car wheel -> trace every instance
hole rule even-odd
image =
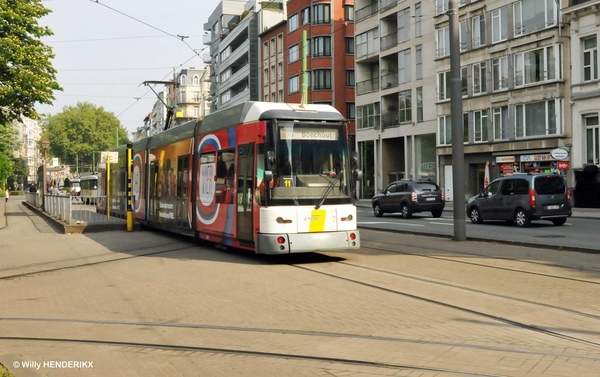
[[[554,225],[559,226],[563,225],[565,224],[567,219],[565,218],[556,218],[558,219],[553,219],[551,220]]]
[[[472,207],[470,211],[470,218],[472,223],[476,224],[480,224],[483,222],[483,218],[482,220],[479,210],[475,207]]]
[[[412,213],[409,207],[406,203],[403,203],[401,206],[401,211],[402,217],[405,219],[409,219],[410,217],[411,219]]]
[[[520,208],[516,211],[515,218],[515,222],[517,226],[522,227],[526,227],[529,225],[531,221],[524,209]]]
[[[438,218],[442,216],[443,211],[441,210],[434,210],[433,212],[432,210],[432,215],[434,218]]]
[[[375,203],[373,206],[374,215],[377,217],[382,217],[384,212],[381,209],[378,203]]]

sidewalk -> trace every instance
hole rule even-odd
[[[600,219],[600,208],[572,208],[572,217],[578,218]],[[362,199],[355,202],[357,207],[364,207],[371,208],[371,200],[367,199]],[[444,212],[453,212],[454,206],[453,202],[446,201]]]

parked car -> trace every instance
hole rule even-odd
[[[382,190],[372,198],[372,205],[375,216],[380,217],[385,213],[401,212],[403,218],[407,219],[411,217],[413,213],[422,212],[431,212],[434,217],[438,218],[442,215],[445,204],[444,193],[434,182],[428,181],[399,180],[388,185],[386,189]]]
[[[504,220],[508,222],[515,222],[518,227],[527,227],[532,220],[542,219],[551,221],[556,225],[563,225],[572,214],[571,193],[564,176],[556,174],[540,174],[523,173],[501,177],[493,181],[478,195],[469,200],[466,207],[467,215],[473,223],[479,224],[486,220]]]

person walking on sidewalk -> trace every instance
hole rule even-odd
[[[10,196],[10,191],[8,187],[7,186],[5,193],[5,203],[9,201],[8,200]]]

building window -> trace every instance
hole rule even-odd
[[[331,70],[329,69],[318,69],[313,71],[313,84],[312,88],[316,90],[321,89],[332,89]]]
[[[345,37],[345,53],[348,54],[354,54],[354,38],[352,37]]]
[[[186,85],[186,75],[181,75],[180,78],[180,85]]]
[[[278,77],[279,81],[283,80],[283,64],[284,63],[280,62],[278,64]]]
[[[584,81],[594,80],[598,79],[598,59],[597,38],[595,37],[583,39],[583,77]]]
[[[229,69],[228,69],[220,75],[220,79],[221,79],[220,83],[224,83],[229,79],[231,74],[231,70]]]
[[[416,88],[417,106],[417,122],[419,122],[423,121],[423,87],[418,87]]]
[[[399,106],[398,119],[400,123],[412,122],[411,90],[407,90],[399,92]]]
[[[283,89],[280,89],[279,92],[279,102],[282,102],[283,104],[284,100],[284,93]]]
[[[299,76],[295,76],[288,79],[288,93],[294,93],[299,91]]]
[[[473,95],[485,93],[487,92],[487,62],[483,62],[479,63],[473,64]]]
[[[468,95],[468,67],[461,67],[461,83],[462,97],[467,97]]]
[[[467,50],[468,45],[467,40],[468,40],[467,33],[467,21],[461,21],[459,27],[459,48],[461,52],[463,52]]]
[[[197,118],[200,116],[200,110],[199,106],[194,106],[193,111],[194,117]]]
[[[279,52],[280,54],[283,50],[283,35],[281,34],[280,33],[277,37],[278,54]]]
[[[506,56],[501,58],[492,59],[492,71],[493,91],[507,90],[508,86],[508,60]]]
[[[411,25],[410,8],[407,8],[398,12],[397,17],[398,28],[397,35],[397,42],[400,43],[406,41],[410,39],[410,29]]]
[[[560,59],[561,52],[560,45],[553,45],[531,51],[520,53],[514,55],[515,85],[520,86],[539,82],[548,81],[560,78]]]
[[[344,6],[345,12],[344,20],[347,21],[354,21],[354,6],[352,5],[346,5]]]
[[[507,39],[507,6],[501,8],[493,10],[492,12],[492,43],[496,43]]]
[[[560,117],[561,107],[556,105],[561,103],[559,99],[539,102],[515,105],[515,129],[517,138],[535,136],[556,135],[560,133],[560,127],[556,126],[560,124]]]
[[[421,24],[421,3],[417,3],[416,5],[415,3],[415,37],[419,37],[422,35]]]
[[[485,18],[484,14],[481,14],[472,18],[472,47],[475,48],[486,44],[486,31]]]
[[[355,71],[353,70],[346,70],[346,86],[349,86],[354,87],[355,83]]]
[[[292,63],[290,62],[298,61],[300,57],[299,56],[299,45],[297,44],[290,47],[289,46],[288,53],[288,62]]]
[[[220,53],[220,62],[223,62],[230,56],[231,50],[228,46],[225,50]],[[268,44],[267,47],[265,58],[268,57]]]
[[[517,37],[525,34],[530,33],[556,25],[556,6],[554,1],[548,0],[522,0],[513,3],[513,14],[514,36]]]
[[[195,86],[199,86],[200,82],[200,79],[198,75],[194,75],[193,78],[193,85]]]
[[[349,119],[355,119],[355,103],[353,102],[346,102],[346,118]]]
[[[441,57],[449,55],[450,51],[449,44],[449,27],[445,27],[437,30],[436,49],[436,56]]]
[[[422,79],[422,45],[417,45],[415,49],[416,53],[416,58],[415,56],[416,64],[416,79]]]
[[[595,115],[587,116],[584,117],[584,122],[586,130],[586,163],[598,165],[600,164],[600,132],[599,117],[596,113]]]
[[[488,110],[473,111],[474,119],[474,142],[488,142]]]
[[[378,28],[375,28],[363,33],[356,36],[356,58],[360,58],[369,54],[380,51],[380,43],[379,32]]]
[[[449,115],[438,117],[438,123],[439,129],[438,133],[439,137],[438,143],[440,146],[447,145],[451,145],[452,137],[451,118],[452,117]]]
[[[362,106],[356,107],[356,123],[357,129],[362,129],[378,127],[380,126],[380,102],[369,104]]]
[[[493,108],[493,115],[494,137],[495,140],[505,140],[509,137],[508,133],[509,129],[508,120],[508,106]]]
[[[310,7],[306,7],[301,11],[302,17],[302,25],[305,25],[310,23]]]
[[[445,71],[447,72],[438,73],[438,81],[437,86],[438,96],[438,100],[441,101],[445,100],[450,99],[450,71]]]
[[[399,52],[398,57],[398,83],[402,84],[408,82],[412,80],[411,75],[411,67],[412,63],[411,56],[411,49],[407,49]]]
[[[331,37],[327,36],[321,37],[313,37],[313,56],[317,57],[322,56],[331,56]]]
[[[448,12],[448,1],[444,0],[436,0],[435,3],[436,11],[436,15],[439,15]]]
[[[275,40],[273,37],[270,41],[270,54],[271,56],[275,56],[276,50],[275,44]]]
[[[271,94],[271,102],[274,102],[272,103],[276,102],[276,93],[274,92],[272,93]]]
[[[276,72],[275,65],[272,65],[271,68],[271,82],[273,82],[273,84],[276,80]]]
[[[269,72],[268,68],[265,68],[264,71],[264,86],[268,86],[269,82]]]
[[[469,114],[467,113],[463,113],[463,144],[467,144],[469,141]]]
[[[231,93],[229,90],[221,95],[221,101],[220,99],[221,104],[223,104],[229,101],[231,97]]]
[[[330,4],[319,4],[314,6],[313,12],[314,18],[314,24],[318,24],[329,23],[331,22],[331,17]]]
[[[264,97],[264,102],[268,102],[269,97],[268,94],[265,94]]]
[[[294,15],[288,17],[287,25],[288,27],[288,33],[290,33],[298,29],[299,25],[298,20],[298,14],[294,14]]]

